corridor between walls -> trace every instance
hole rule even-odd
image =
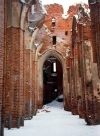
[[[63,102],[59,102],[55,100],[50,103],[46,105],[43,106],[43,108],[38,110],[37,116],[34,116],[32,120],[26,120],[25,122],[25,126],[19,129],[14,128],[16,129],[7,130],[5,127],[5,136],[40,136],[100,136],[100,125],[92,126],[87,126],[85,121],[83,120],[85,119],[80,119],[78,115],[74,115],[74,116],[69,112],[64,111],[63,106]]]

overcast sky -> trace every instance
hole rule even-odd
[[[58,3],[62,5],[64,7],[65,11],[67,11],[69,6],[74,4],[77,3],[82,2],[88,4],[88,0],[42,0],[42,4],[49,4]]]

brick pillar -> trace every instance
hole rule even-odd
[[[71,57],[71,108],[72,114],[74,114],[75,116],[76,112],[76,99],[75,92],[75,88],[74,75],[74,59],[75,58]]]
[[[86,70],[85,69],[84,55],[84,48],[83,41],[84,43],[83,39],[84,40],[83,36],[84,38],[84,26],[80,24],[78,27],[79,27],[80,36],[80,40],[81,39],[79,44],[80,48],[79,46],[80,58],[80,74],[81,78],[82,92],[82,111],[81,115],[84,119],[86,115],[86,105],[85,96],[86,90],[85,79],[86,81],[85,76],[86,76],[85,73]]]
[[[78,88],[78,67],[77,54],[77,43],[75,41],[74,50],[74,61],[73,59],[74,63],[74,66],[73,64],[74,69],[74,73],[73,71],[74,77],[73,76],[74,80],[74,94],[75,96],[74,95],[75,99],[74,97],[75,101],[75,114],[78,114],[78,107],[77,109],[78,105],[77,107],[77,102]]]
[[[35,79],[36,81],[35,74],[35,64],[36,66],[35,59],[35,52],[33,48],[33,62],[31,63],[33,63],[32,67],[32,71],[33,75],[32,73],[33,85],[33,99],[31,100],[33,100],[32,104],[33,102],[33,107],[34,115],[36,115],[37,108],[36,110],[37,107],[36,106],[36,101],[35,94],[36,86],[35,81],[36,83]]]
[[[65,97],[64,110],[69,111],[71,111],[71,100],[70,87],[70,67],[67,67],[67,73],[68,85],[67,84],[68,88],[68,91],[66,96]],[[69,60],[68,59],[68,61],[69,61]]]
[[[33,51],[31,49],[30,56],[30,103],[31,101],[30,105],[31,117],[33,117],[34,113],[34,90],[33,86],[34,86],[33,80],[34,76],[33,69]]]
[[[84,119],[86,117],[84,117],[86,113],[86,107],[85,94],[85,82],[84,71],[85,73],[84,66],[84,62],[83,58],[84,60],[83,52],[82,50],[81,55],[81,76],[82,90],[82,101],[83,115]],[[82,49],[82,46],[81,47]]]
[[[24,66],[23,68],[24,62],[24,31],[20,29],[19,32],[20,30],[20,37],[19,52],[19,77],[20,75],[19,80],[19,85],[20,91],[19,89],[20,93],[19,91],[20,103],[20,109],[19,107],[20,113],[19,112],[20,119],[20,126],[21,126],[25,125],[23,124],[24,120],[23,121],[24,115]]]
[[[95,29],[94,25],[92,26],[91,27],[91,34],[92,32],[91,36],[91,40],[93,52],[93,63],[97,63],[97,49],[96,45],[97,47],[96,40]]]
[[[79,45],[77,45],[78,59],[78,78],[77,76],[78,80],[78,83],[77,81],[79,89],[77,100],[78,104],[78,113],[80,118],[84,118],[84,114],[83,103],[83,98],[82,93],[83,95],[82,90],[82,75],[83,77],[82,72],[82,64],[81,60],[82,56],[81,58],[82,53],[81,52],[81,47],[82,49],[81,45],[80,40],[77,44]]]
[[[0,136],[3,136],[3,131],[2,127],[3,123],[2,116],[3,118],[2,114],[3,116],[2,109],[2,100],[3,86],[3,66],[4,62],[3,64],[4,58],[4,28],[5,28],[4,24],[5,26],[4,21],[4,0],[0,0]]]
[[[98,72],[98,77],[100,80],[100,71],[99,73],[100,69],[100,37],[99,39],[100,35],[100,22],[99,24],[100,20],[100,15],[99,10],[100,12],[100,6],[98,10],[98,8],[95,9],[97,9],[96,14],[95,21],[96,19],[95,24],[95,28],[96,34],[95,32],[96,39],[96,43],[95,44],[97,52],[97,58]]]
[[[5,72],[4,81],[4,99],[3,101],[4,105],[3,109],[4,109],[3,113],[4,115],[5,123],[4,121],[5,126],[9,128],[8,122],[9,118],[10,114],[11,116],[12,109],[12,105],[11,107],[12,101],[12,90],[11,92],[12,88],[12,82],[11,84],[12,78],[11,72],[12,68],[12,64],[11,60],[12,56],[12,29],[10,28],[9,27],[6,31],[6,42],[5,55],[5,59],[4,74]]]
[[[24,33],[23,30],[22,30],[18,28],[10,27],[11,28],[7,28],[7,33],[6,50],[6,56],[5,61],[6,65],[5,72],[5,102],[4,100],[5,108],[4,106],[5,112],[4,111],[5,119],[5,126],[9,128],[10,129],[12,127],[16,127],[18,128],[23,125],[24,107],[24,99],[23,82],[23,48],[23,43],[24,45],[23,37]]]
[[[99,24],[100,18],[100,12],[99,14],[100,6],[99,8],[100,3],[98,2],[94,3],[96,4],[91,4],[89,5],[90,9],[91,23],[91,37],[93,52],[93,63],[96,63],[97,67],[98,77],[96,74],[97,81],[99,77],[100,80],[100,43],[99,45],[100,41],[100,37],[99,39],[100,35],[100,22]],[[96,96],[93,96],[93,109],[92,109],[94,112],[94,118],[93,116],[94,120],[94,123],[99,124],[100,124],[100,102],[99,102],[100,100],[98,96],[99,94]],[[96,92],[95,88],[93,88],[94,90],[93,95],[95,95],[95,91]],[[99,91],[97,87],[97,92],[99,93]],[[93,83],[94,85],[95,87],[95,83]]]
[[[92,48],[93,48],[93,61],[94,63],[97,63],[97,43],[96,43],[96,31],[95,28],[96,26],[95,25],[96,20],[98,17],[96,17],[96,11],[98,10],[97,6],[93,4],[93,5],[90,5],[90,8],[91,10],[90,10],[90,16],[91,16],[91,32],[92,34],[91,35]],[[98,13],[99,13],[99,12]],[[96,17],[96,18],[95,17]]]
[[[33,58],[33,54],[32,50],[28,49],[25,49],[24,64],[24,79],[25,77],[24,82],[24,87],[25,91],[24,89],[25,93],[25,111],[24,112],[25,118],[29,118],[30,119],[33,115],[34,106],[32,105],[34,104],[33,101],[33,81],[34,75],[32,66],[33,64],[33,60],[32,62]]]
[[[38,85],[38,75],[37,70],[38,72],[38,67],[37,58],[35,61],[35,110],[43,108],[42,107],[42,105],[41,100],[38,99],[38,95],[37,90],[39,90],[40,92]]]
[[[24,103],[23,99],[24,101],[23,94],[24,96],[23,89],[23,31],[20,29],[16,28],[12,28],[12,72],[11,70],[12,78],[12,82],[11,80],[12,86],[12,91],[11,89],[12,93],[13,100],[12,102],[13,108],[12,112],[13,118],[13,126],[15,127],[17,126],[18,128],[21,124],[21,118],[23,115],[23,107],[24,109],[23,104],[24,104],[23,101]]]

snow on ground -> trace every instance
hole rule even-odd
[[[20,129],[13,129],[9,130],[5,128],[5,136],[100,136],[100,125],[88,126],[87,126],[85,121],[82,119],[80,119],[78,115],[72,115],[71,112],[64,111],[63,108],[63,103],[59,102],[57,102],[56,100],[48,104],[43,106],[43,109],[39,109],[36,117],[35,115],[32,120],[25,120],[25,124],[24,127],[20,127]]]
[[[62,99],[63,97],[63,95],[60,95],[60,96],[57,97],[60,98]]]

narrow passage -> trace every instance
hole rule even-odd
[[[80,119],[78,115],[72,115],[71,112],[64,111],[63,108],[63,102],[57,102],[55,99],[54,101],[48,104],[43,106],[43,109],[38,110],[37,116],[34,116],[32,120],[27,120],[25,121],[25,125],[24,127],[20,127],[20,129],[15,129],[7,130],[5,127],[5,136],[100,136],[100,125],[91,126],[87,126],[85,121],[82,119]]]

